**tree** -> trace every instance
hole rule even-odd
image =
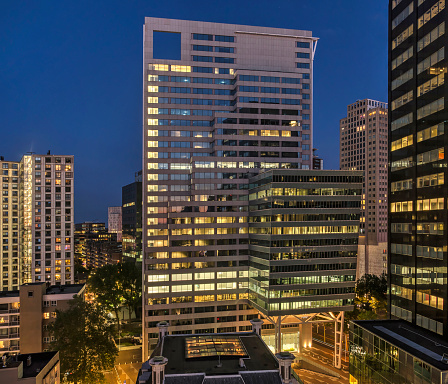
[[[95,295],[98,302],[100,304],[105,308],[115,313],[118,326],[119,328],[120,326],[119,310],[123,303],[122,286],[120,282],[119,269],[120,268],[118,264],[109,264],[97,269],[90,277],[88,286],[90,291]]]
[[[105,379],[102,371],[112,369],[118,352],[113,336],[114,326],[104,310],[96,304],[84,302],[81,298],[76,298],[70,302],[70,307],[65,311],[57,311],[56,319],[49,327],[55,338],[52,347],[60,352],[61,372],[67,378],[68,382],[78,384],[104,383]]]
[[[142,284],[142,270],[134,263],[130,262],[118,263],[119,271],[119,280],[121,287],[121,292],[123,299],[123,303],[127,306],[129,313],[129,319],[131,319],[132,310],[137,315],[138,308],[141,304]]]
[[[380,276],[367,274],[356,281],[355,292],[355,306],[354,310],[350,312],[346,312],[345,316],[346,326],[352,320],[366,320],[379,318],[383,317],[386,309],[387,301],[387,279],[385,273]]]
[[[386,297],[387,289],[387,280],[384,274],[380,276],[370,274],[366,274],[356,281],[356,296],[355,303],[359,305],[361,309],[369,311],[373,309],[376,313],[386,308],[387,296]]]

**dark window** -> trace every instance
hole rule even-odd
[[[220,57],[215,57],[215,62],[218,63],[228,63],[232,64],[236,61],[235,60],[234,58]]]
[[[208,51],[212,52],[213,51],[213,47],[211,46],[197,45],[193,45],[193,50],[198,51]]]
[[[308,42],[297,42],[297,48],[310,48],[310,43]]]
[[[310,54],[309,53],[297,52],[296,55],[297,58],[303,58],[308,59],[310,58]]]
[[[228,53],[234,53],[234,48],[232,47],[215,47],[215,52]]]
[[[213,57],[207,56],[193,56],[193,61],[202,62],[211,62],[213,61]]]
[[[215,41],[228,42],[234,42],[234,37],[232,36],[216,35],[215,37]]]
[[[193,67],[193,72],[206,73],[213,73],[213,68],[211,67]]]
[[[203,34],[193,33],[193,39],[198,40],[204,40],[213,41],[213,35],[205,34]]]

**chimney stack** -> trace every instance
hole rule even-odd
[[[155,356],[149,360],[149,363],[151,367],[151,376],[152,378],[151,383],[154,384],[162,384],[164,381],[165,367],[168,362],[168,359],[162,356]]]
[[[252,331],[261,337],[261,332],[262,326],[264,322],[262,319],[256,318],[249,321],[252,325]]]
[[[169,323],[165,321],[164,321],[157,323],[157,326],[159,330],[159,342],[162,341],[165,336],[168,335],[168,331]]]
[[[283,382],[283,383],[287,384],[291,383],[291,366],[293,362],[295,359],[294,355],[288,352],[280,352],[275,355],[279,363],[279,369],[281,378]]]

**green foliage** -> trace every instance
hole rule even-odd
[[[96,304],[85,302],[81,298],[77,298],[70,303],[70,307],[65,311],[57,311],[57,318],[49,327],[56,339],[51,346],[60,352],[61,368],[62,375],[66,375],[68,382],[78,384],[105,383],[102,371],[113,369],[115,359],[118,354],[118,350],[113,339],[113,324],[103,309]]]
[[[98,302],[105,308],[115,313],[118,324],[120,324],[119,314],[119,310],[122,306],[126,306],[129,311],[129,317],[133,311],[137,312],[137,308],[141,305],[142,275],[142,271],[135,263],[126,263],[110,264],[97,269],[90,277],[88,283],[88,289],[95,295]]]
[[[98,302],[104,308],[115,313],[118,326],[120,323],[119,314],[119,310],[123,303],[122,290],[119,273],[118,264],[108,264],[98,269],[89,277],[88,289],[95,295]]]
[[[354,310],[345,314],[345,320],[347,324],[351,320],[372,320],[384,317],[387,305],[387,280],[386,275],[382,274],[381,276],[366,274],[357,280],[355,291],[355,306]]]
[[[132,263],[118,263],[119,271],[119,275],[121,287],[121,292],[124,304],[128,307],[129,313],[129,319],[133,310],[135,312],[137,316],[138,307],[141,305],[142,283],[142,270],[136,264]]]
[[[356,295],[355,304],[362,310],[368,311],[373,310],[377,313],[379,310],[383,310],[386,308],[387,298],[386,294],[387,292],[387,280],[384,274],[380,276],[370,274],[366,274],[356,281]]]

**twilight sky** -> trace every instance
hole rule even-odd
[[[142,168],[142,25],[146,16],[310,30],[319,38],[314,66],[314,147],[318,148],[326,169],[339,169],[339,119],[346,115],[346,105],[364,97],[387,102],[387,0],[230,0],[224,1],[204,0],[75,0],[0,0],[0,155],[16,162],[27,152],[75,155],[75,221],[107,221],[107,206],[121,205],[121,187],[134,181],[134,172]]]

